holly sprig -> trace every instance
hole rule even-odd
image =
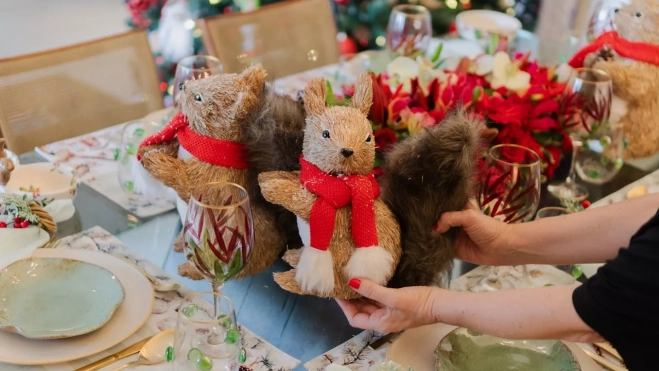
[[[0,215],[9,215],[9,221],[19,217],[22,220],[26,220],[35,225],[39,223],[39,217],[33,213],[29,205],[29,201],[18,197],[14,195],[0,194]]]

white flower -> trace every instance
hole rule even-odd
[[[392,89],[394,89],[400,85],[402,85],[402,92],[410,92],[411,88],[411,80],[417,78],[419,75],[419,64],[414,59],[407,57],[399,57],[391,61],[387,66],[387,72]]]
[[[446,80],[448,76],[445,72],[440,69],[435,69],[432,62],[426,59],[419,56],[417,57],[418,71],[418,77],[419,83],[425,95],[429,94],[429,89],[432,82],[436,79],[443,83]]]
[[[556,68],[555,72],[554,72],[557,77],[557,82],[562,83],[563,83],[567,82],[571,75],[573,71],[573,69],[569,64],[565,63],[563,63]]]
[[[522,91],[530,87],[530,74],[519,69],[519,65],[512,61],[507,53],[503,52],[499,52],[494,55],[493,62],[493,67],[491,83],[492,88],[497,89],[501,87],[504,87],[512,91]]]
[[[474,73],[480,76],[484,76],[489,74],[493,72],[494,66],[494,56],[487,54],[483,54],[474,58],[475,69]]]

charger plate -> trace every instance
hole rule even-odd
[[[123,302],[106,325],[94,332],[72,338],[51,340],[38,340],[28,339],[13,333],[0,332],[0,362],[23,365],[41,365],[65,362],[86,357],[108,349],[126,339],[142,327],[151,314],[154,302],[154,293],[151,283],[135,268],[123,261],[101,252],[64,249],[41,249],[34,252],[33,257],[40,258],[61,258],[81,261],[96,265],[109,271],[119,280],[125,291],[125,297]]]
[[[441,339],[452,331],[457,327],[444,324],[433,324],[406,331],[393,342],[388,351],[386,357],[387,361],[393,361],[405,367],[410,367],[415,371],[436,371],[436,360],[435,351]],[[568,342],[564,342],[574,355],[579,364],[581,371],[601,371],[592,359],[589,358],[576,344]]]

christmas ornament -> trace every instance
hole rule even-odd
[[[358,52],[358,48],[357,44],[354,39],[348,36],[344,36],[343,38],[339,38],[339,48],[341,55],[346,55],[353,54]]]
[[[162,14],[157,32],[161,54],[162,58],[172,61],[178,61],[186,57],[194,54],[193,33],[193,29],[189,27],[189,22],[192,22],[192,16],[185,1],[172,1],[170,0],[162,10]]]

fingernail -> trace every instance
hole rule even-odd
[[[356,278],[351,278],[348,283],[350,287],[351,287],[354,289],[359,289],[359,288],[361,284],[361,280]]]

